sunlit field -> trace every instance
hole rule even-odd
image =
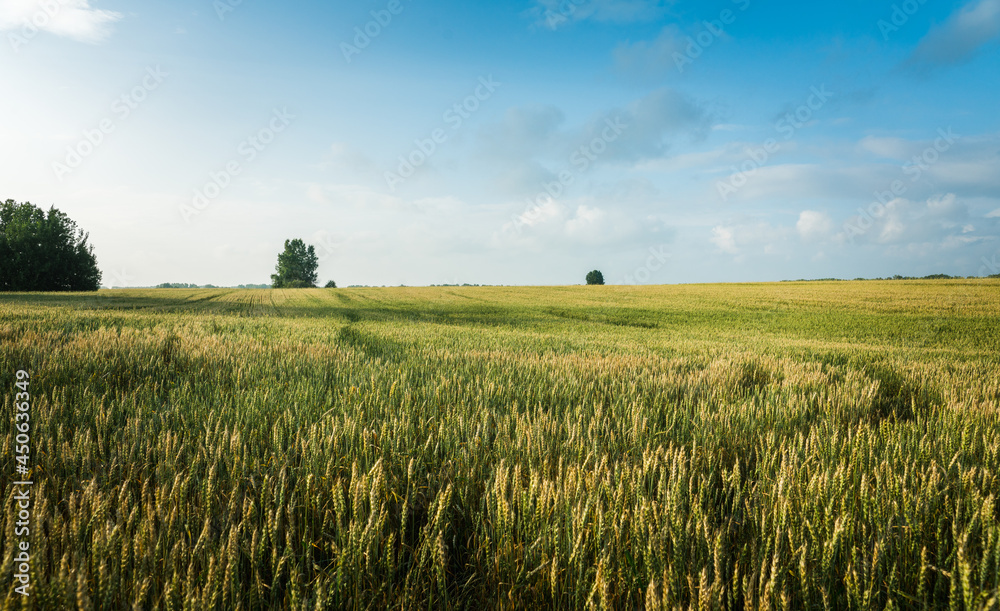
[[[957,280],[638,287],[305,289],[301,290],[119,290],[88,294],[0,294],[0,393],[4,398],[0,479],[7,504],[1,516],[3,609],[21,608],[23,597],[14,593],[13,509],[15,371],[31,375],[33,592],[25,609],[252,609],[553,608],[568,609],[1000,609],[1000,280]]]

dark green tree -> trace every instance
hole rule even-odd
[[[307,246],[301,239],[285,240],[284,252],[278,255],[278,262],[276,268],[276,274],[271,275],[273,288],[315,288],[317,280],[318,259],[313,246]]]
[[[587,285],[605,285],[603,275],[599,270],[595,270],[588,273],[586,277],[586,281]]]
[[[326,283],[326,284],[324,288],[337,288],[335,281],[331,280]]]
[[[87,243],[89,236],[77,227],[76,223],[55,207],[51,207],[47,213],[27,202],[23,203],[8,200],[0,204],[0,291],[96,291],[100,285],[101,275],[92,246]]]

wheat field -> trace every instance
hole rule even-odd
[[[2,609],[1000,609],[1000,280],[958,280],[631,287],[302,289],[298,290],[118,290],[87,294],[0,294],[0,393],[4,398],[0,476],[3,490]],[[13,405],[17,370],[30,371],[33,471],[32,596],[14,593]]]

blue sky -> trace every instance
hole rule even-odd
[[[1000,0],[803,3],[723,0],[713,2],[622,0],[531,0],[485,3],[374,0],[343,5],[218,0],[129,3],[109,0],[0,0],[0,197],[60,207],[90,233],[108,286],[140,286],[168,282],[229,284],[267,282],[285,238],[300,237],[318,247],[321,281],[377,285],[450,283],[577,284],[595,267],[613,284],[775,280],[801,278],[1000,273]]]

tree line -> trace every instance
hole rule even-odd
[[[71,219],[53,206],[47,212],[27,202],[21,203],[8,199],[0,204],[0,291],[48,292],[63,291],[95,291],[99,288],[102,275],[87,234]],[[318,259],[314,247],[300,239],[285,240],[283,252],[279,253],[275,273],[271,275],[271,288],[316,288],[318,279]],[[593,270],[586,275],[587,285],[602,285],[606,282],[600,270]],[[155,288],[217,288],[212,285],[199,285],[184,283],[164,283]],[[898,275],[885,280],[936,279],[960,279],[946,274],[934,274],[919,279]],[[240,288],[266,288],[270,285],[240,285]],[[333,280],[326,283],[325,288],[337,288]]]
[[[99,288],[102,275],[97,266],[97,260],[88,241],[89,235],[80,229],[73,220],[53,206],[47,212],[27,202],[21,203],[9,199],[0,204],[0,291],[95,291]]]

